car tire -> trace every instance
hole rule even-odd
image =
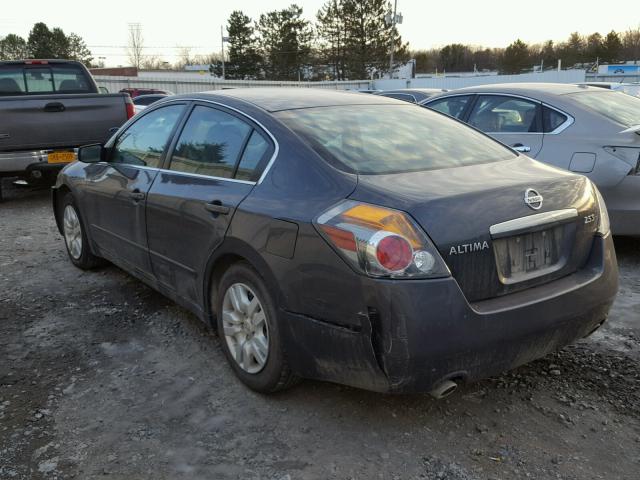
[[[60,212],[59,212],[65,244],[69,258],[74,265],[83,270],[87,270],[92,269],[104,264],[104,260],[91,252],[87,235],[78,209],[73,196],[70,192],[64,196],[60,206]]]
[[[247,263],[242,262],[231,265],[223,275],[218,286],[216,313],[217,328],[221,346],[236,376],[252,390],[263,393],[272,393],[289,388],[298,382],[299,378],[292,372],[288,365],[276,313],[277,312],[273,298],[260,275]]]

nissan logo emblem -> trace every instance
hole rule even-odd
[[[535,210],[539,210],[542,206],[543,198],[536,190],[530,188],[525,191],[524,200],[527,205],[531,208]]]

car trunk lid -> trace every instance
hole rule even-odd
[[[521,156],[512,160],[449,169],[385,175],[361,175],[356,190],[350,195],[353,199],[403,210],[411,214],[431,238],[469,301],[479,301],[538,285],[569,274],[580,268],[588,257],[597,225],[596,206],[589,181],[584,177],[559,170]]]

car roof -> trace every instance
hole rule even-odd
[[[406,102],[376,95],[366,95],[358,92],[308,88],[272,87],[274,88],[241,88],[226,90],[218,90],[178,96],[172,98],[186,97],[205,100],[210,99],[220,100],[221,97],[227,97],[244,101],[252,104],[270,112],[317,107],[348,105],[397,104]]]
[[[453,91],[448,92],[448,94],[455,93],[463,93],[467,92],[472,93],[476,92],[499,93],[508,93],[519,94],[525,96],[535,96],[540,94],[551,95],[562,95],[580,92],[590,89],[602,89],[597,87],[591,87],[584,85],[555,83],[505,83],[501,84],[491,84],[460,88]]]

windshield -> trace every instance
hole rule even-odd
[[[351,172],[365,174],[384,174],[448,168],[511,159],[516,155],[506,147],[457,121],[422,107],[407,105],[347,105],[343,106],[310,108],[277,112],[277,116],[290,128],[310,143],[319,154],[339,168]]]
[[[568,94],[579,103],[593,110],[610,119],[627,127],[640,124],[640,99],[630,95],[620,92],[602,90],[604,91],[593,91]]]

